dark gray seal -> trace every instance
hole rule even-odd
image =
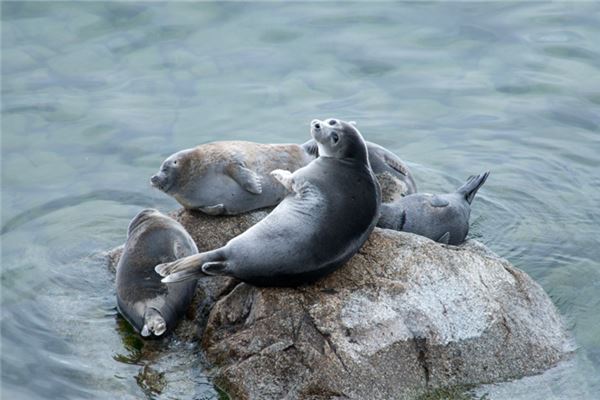
[[[230,241],[222,248],[184,258],[178,261],[156,266],[156,272],[165,277],[162,282],[174,282],[209,275],[225,275],[235,277],[252,284],[264,286],[293,286],[314,281],[339,268],[358,251],[374,228],[379,214],[380,200],[380,188],[369,164],[365,142],[356,128],[348,123],[334,119],[330,119],[325,122],[314,120],[311,125],[311,134],[318,144],[320,156],[308,165],[293,172],[276,170],[271,173],[290,192],[270,214],[258,223]]]
[[[127,241],[117,267],[116,284],[118,311],[143,336],[160,336],[173,329],[192,301],[196,285],[195,281],[169,284],[162,283],[153,268],[157,264],[167,262],[198,253],[197,247],[191,237],[178,222],[153,209],[145,209],[137,214],[129,224]]]
[[[302,145],[292,144],[263,144],[239,141],[226,141],[209,143],[177,152],[166,159],[157,173],[151,177],[151,182],[154,187],[172,196],[186,209],[199,210],[210,215],[234,215],[258,209],[277,205],[287,194],[282,185],[269,173],[277,168],[293,172],[314,160],[318,155],[318,146],[313,139]],[[374,143],[366,142],[371,167],[379,181],[386,200],[391,201],[416,191],[416,186],[410,170],[402,160],[386,149]]]
[[[411,172],[407,165],[396,155],[382,146],[372,142],[366,141],[369,159],[372,170],[377,178],[383,193],[383,201],[389,202],[397,200],[404,196],[412,194],[417,192],[417,187]],[[305,151],[312,156],[318,157],[318,147],[313,138],[302,145]]]
[[[479,175],[470,177],[467,182],[453,193],[435,195],[423,193],[413,194],[405,197],[392,203],[382,204],[381,209],[381,217],[376,226],[385,228],[414,233],[429,238],[438,242],[455,245],[461,244],[465,239],[469,230],[469,221],[471,209],[471,204],[478,190],[485,182],[489,175],[489,171]]]

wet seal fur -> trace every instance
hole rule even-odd
[[[452,193],[444,194],[435,194],[420,193],[409,195],[391,203],[384,203],[381,207],[381,217],[377,224],[378,227],[414,233],[445,244],[458,245],[464,242],[469,230],[469,221],[471,209],[471,204],[478,190],[485,182],[489,175],[489,171],[482,174],[470,177],[465,184]]]
[[[240,141],[226,141],[209,143],[175,153],[164,161],[158,173],[151,177],[151,185],[173,197],[186,209],[199,210],[210,215],[234,215],[258,209],[277,205],[287,194],[284,187],[269,173],[277,168],[293,172],[309,163],[319,156],[318,146],[313,138],[302,145],[292,144],[264,144]],[[383,189],[400,187],[403,189],[385,191],[387,197],[394,200],[416,192],[416,185],[408,167],[400,158],[386,149],[374,143],[366,142],[370,164]],[[387,180],[392,181],[384,185]]]
[[[170,284],[163,284],[153,269],[156,264],[171,261],[198,253],[197,248],[192,238],[178,222],[154,209],[145,209],[137,214],[129,224],[127,241],[117,267],[116,278],[117,304],[120,314],[143,336],[160,336],[174,328],[179,320],[183,316],[192,300],[196,285],[194,281]]]
[[[320,156],[308,165],[293,172],[276,170],[271,173],[289,193],[269,215],[221,248],[187,257],[174,262],[158,265],[155,270],[164,277],[163,282],[176,282],[208,275],[222,275],[231,276],[252,284],[263,286],[293,286],[314,281],[339,268],[357,252],[367,239],[374,228],[378,218],[381,197],[379,185],[370,167],[365,142],[355,127],[342,121],[330,119],[325,122],[313,120],[310,132],[318,143]]]

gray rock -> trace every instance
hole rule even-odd
[[[377,228],[363,247],[344,267],[313,285],[296,288],[258,288],[226,278],[212,277],[200,280],[196,317],[200,324],[207,317],[206,327],[199,330],[207,359],[212,364],[215,382],[236,399],[327,399],[336,398],[365,399],[414,398],[430,390],[445,387],[497,382],[539,373],[567,357],[574,349],[557,310],[541,287],[529,277],[476,241],[468,241],[460,247],[446,246],[412,234]],[[265,216],[265,211],[230,217],[211,217],[203,214],[180,211],[173,215],[186,227],[201,249],[207,250],[221,246]]]

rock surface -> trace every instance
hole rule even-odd
[[[434,388],[496,382],[538,373],[554,365],[573,351],[573,345],[554,306],[539,284],[476,241],[469,241],[460,247],[446,246],[415,235],[376,228],[364,247],[344,267],[313,285],[296,288],[258,288],[227,278],[212,277],[200,280],[196,305],[202,343],[208,361],[212,364],[215,381],[235,399],[328,399],[332,398],[369,399],[414,398]],[[267,215],[267,210],[231,217],[212,217],[197,213],[178,211],[172,215],[188,229],[201,251],[219,247]],[[118,260],[118,254],[113,254],[112,261]]]

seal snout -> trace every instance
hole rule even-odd
[[[156,188],[166,193],[169,188],[168,185],[169,180],[167,176],[163,173],[160,172],[150,177],[150,181],[151,185]]]
[[[158,187],[160,182],[160,179],[158,175],[157,174],[152,176],[151,175],[150,181],[151,185],[155,187]]]

